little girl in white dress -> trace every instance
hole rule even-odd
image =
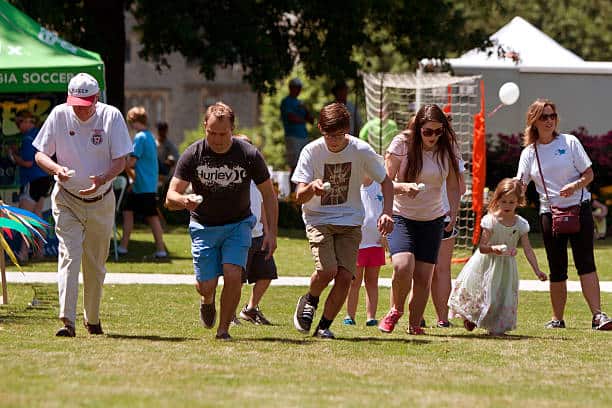
[[[516,208],[525,202],[521,184],[518,180],[506,178],[499,183],[489,206],[489,212],[481,220],[482,233],[479,248],[472,256],[457,278],[455,285],[448,302],[451,315],[464,318],[464,327],[470,331],[477,327],[486,328],[491,335],[501,335],[516,328],[518,301],[518,291],[519,279],[515,257],[517,253],[516,246],[520,243],[527,259],[538,279],[543,281],[548,278],[539,268],[535,254],[528,239],[529,225],[527,221],[516,213]]]

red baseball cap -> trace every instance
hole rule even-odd
[[[90,106],[94,103],[99,91],[99,86],[97,80],[91,75],[84,73],[79,73],[72,78],[69,83],[68,88],[67,104],[70,106]]]

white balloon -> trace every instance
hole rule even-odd
[[[505,105],[511,105],[515,103],[519,99],[520,93],[519,87],[513,82],[507,82],[502,85],[499,90],[499,98],[501,102]]]

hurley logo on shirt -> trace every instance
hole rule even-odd
[[[555,151],[555,156],[561,156],[566,154],[566,149],[557,149],[556,153]]]
[[[243,182],[248,175],[247,171],[241,166],[237,166],[229,167],[226,165],[219,167],[211,167],[207,164],[196,167],[197,175],[201,183],[209,187],[216,185],[223,187],[227,187],[233,184],[239,184]]]

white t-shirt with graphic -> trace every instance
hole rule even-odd
[[[251,180],[250,193],[251,212],[257,218],[256,224],[252,231],[252,238],[260,237],[264,235],[263,223],[261,222],[262,216],[262,209],[263,197],[256,184]]]
[[[76,116],[72,107],[65,104],[58,105],[51,112],[39,132],[33,143],[34,147],[50,157],[55,154],[59,165],[75,170],[75,175],[64,182],[57,180],[60,185],[74,195],[80,196],[79,190],[90,188],[91,182],[89,176],[102,174],[109,170],[112,160],[125,156],[134,151],[125,121],[119,110],[112,106],[98,102],[93,116],[84,122]],[[110,187],[113,180],[109,180],[94,193],[83,198],[96,196],[105,191]]]
[[[308,225],[334,225],[357,226],[362,225],[364,213],[360,192],[361,183],[365,174],[380,184],[386,178],[386,172],[381,159],[368,143],[347,134],[349,141],[347,146],[341,151],[337,153],[332,152],[327,148],[323,136],[305,146],[301,153],[292,179],[292,183],[309,183],[316,179],[320,179],[331,184],[331,189],[322,196],[314,196],[307,202],[302,205],[303,216],[304,222]]]
[[[362,226],[362,239],[359,248],[377,247],[381,247],[381,237],[377,227],[378,220],[383,210],[383,197],[380,183],[373,182],[368,186],[361,185],[360,192],[365,214],[364,220]]]
[[[587,189],[577,189],[571,197],[561,197],[559,193],[563,186],[579,179],[582,173],[591,167],[592,163],[580,142],[574,135],[566,134],[560,134],[547,144],[537,143],[537,147],[543,175],[551,202],[551,205],[563,208],[579,204],[582,196],[582,201],[589,200],[591,196]],[[533,180],[540,199],[540,213],[550,212],[550,207],[548,203],[537,163],[534,145],[530,144],[521,153],[516,177],[526,184]]]

